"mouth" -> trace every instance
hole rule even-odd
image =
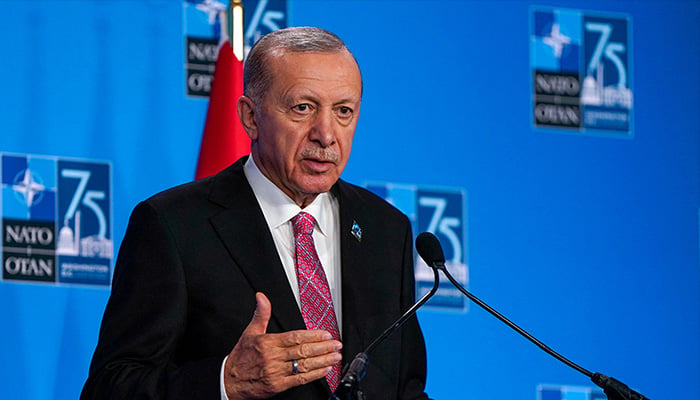
[[[335,166],[339,158],[337,152],[327,149],[312,149],[314,148],[303,151],[301,155],[302,163],[309,171],[316,173],[325,173]]]
[[[328,171],[335,166],[335,162],[331,160],[314,158],[303,158],[302,161],[303,164],[309,171],[317,173],[324,173]]]

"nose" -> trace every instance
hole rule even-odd
[[[334,120],[332,110],[323,110],[316,114],[309,134],[309,139],[317,143],[322,147],[327,147],[332,145],[335,143]]]

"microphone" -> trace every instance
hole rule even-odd
[[[365,396],[359,386],[360,381],[366,376],[366,369],[369,364],[369,353],[393,333],[397,330],[424,304],[437,292],[439,284],[439,277],[438,270],[429,264],[433,270],[434,278],[433,288],[427,293],[377,338],[362,352],[358,353],[343,372],[343,376],[337,387],[328,400],[364,400]]]
[[[420,257],[432,268],[447,272],[445,265],[445,257],[441,246],[436,236],[429,232],[423,232],[417,236],[415,244]]]
[[[592,373],[561,355],[553,350],[469,292],[457,281],[453,277],[446,268],[444,254],[439,241],[435,235],[429,232],[422,232],[416,239],[416,249],[423,260],[436,271],[441,270],[454,286],[468,298],[546,352],[560,361],[590,378],[595,384],[603,389],[609,400],[650,400],[614,378],[606,376],[600,373]]]

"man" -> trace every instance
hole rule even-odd
[[[342,41],[331,33],[315,28],[289,28],[264,36],[249,52],[244,71],[244,95],[238,102],[238,114],[251,140],[251,154],[214,176],[165,191],[138,205],[133,211],[116,265],[112,293],[104,314],[99,340],[81,398],[170,399],[226,398],[327,399],[338,382],[341,364],[345,365],[414,303],[412,236],[407,218],[378,197],[338,179],[349,157],[360,106],[362,82],[358,65]],[[425,399],[425,344],[415,317],[372,353],[370,366],[362,386],[368,399]]]

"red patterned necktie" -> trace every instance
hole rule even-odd
[[[312,235],[315,223],[314,217],[306,212],[301,212],[292,218],[295,240],[296,260],[296,269],[300,295],[301,311],[307,328],[324,330],[330,333],[335,340],[340,340],[339,330],[336,318],[329,286],[322,266],[316,251]],[[341,362],[335,364],[327,376],[328,384],[333,392],[339,383],[341,369]]]

